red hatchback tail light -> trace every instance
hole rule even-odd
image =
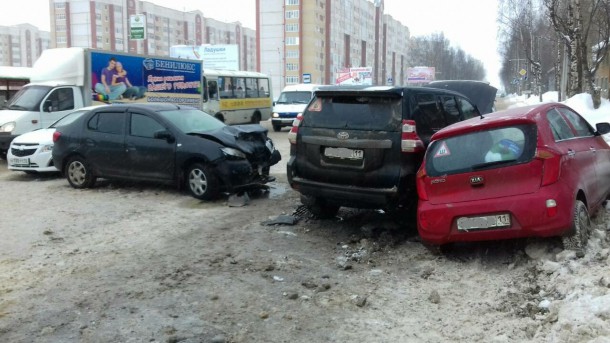
[[[550,148],[546,147],[538,147],[536,151],[535,157],[543,161],[543,173],[542,177],[541,186],[544,186],[552,184],[558,181],[560,176],[561,172],[562,157],[560,153]]]
[[[401,152],[424,152],[424,145],[422,141],[417,134],[416,129],[416,124],[414,120],[403,120],[402,123],[401,146]]]
[[[296,144],[296,140],[298,131],[298,127],[299,127],[301,123],[303,118],[302,114],[299,114],[293,122],[293,125],[290,130],[288,134],[288,139],[291,144]]]
[[[428,200],[428,197],[427,192],[425,186],[425,179],[427,175],[425,171],[425,162],[423,162],[418,171],[416,175],[416,186],[418,195],[420,199],[424,200]]]
[[[54,143],[58,141],[61,135],[61,132],[57,131],[56,130],[53,134],[53,135],[52,139]]]

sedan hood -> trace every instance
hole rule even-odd
[[[53,133],[55,132],[55,128],[48,129],[42,129],[33,131],[17,136],[13,141],[13,143],[17,143],[22,144],[26,143],[49,144],[53,144]]]
[[[268,165],[272,165],[280,161],[279,153],[275,148],[272,141],[267,136],[267,129],[258,124],[249,124],[245,125],[241,125],[225,126],[217,130],[205,132],[195,132],[192,134],[215,141],[227,147],[238,149],[246,154],[251,162],[270,161]]]

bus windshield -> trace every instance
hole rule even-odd
[[[15,96],[11,98],[7,104],[6,108],[10,110],[29,111],[38,111],[41,103],[46,94],[51,90],[51,86],[29,86],[21,89]]]

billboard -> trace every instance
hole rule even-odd
[[[428,83],[435,80],[435,67],[412,67],[407,69],[407,76],[406,83]]]
[[[199,46],[179,45],[170,47],[170,57],[186,59],[201,60],[203,63],[204,70],[207,69],[239,70],[239,58],[238,45],[234,44],[230,45],[210,45],[208,44]]]
[[[372,85],[372,67],[361,67],[357,68],[344,68],[336,72],[336,77],[335,84],[340,85]]]
[[[146,102],[160,102],[191,106],[201,108],[202,104],[201,62],[184,60],[155,58],[137,55],[114,54],[105,52],[91,51],[91,75],[93,95],[93,100],[101,101]],[[108,82],[110,77],[116,80],[115,84]],[[106,86],[102,82],[102,74],[106,82]],[[113,58],[115,63],[110,63]],[[115,68],[110,68],[113,64]]]

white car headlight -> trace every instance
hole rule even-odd
[[[246,155],[242,152],[236,149],[228,147],[224,147],[220,149],[225,155],[226,157],[234,159],[246,159]]]
[[[8,122],[0,126],[0,132],[11,132],[15,129],[16,123],[17,122]]]
[[[279,116],[280,115],[276,112],[272,113],[272,115],[273,118],[278,118]]]
[[[51,152],[53,148],[53,144],[49,144],[51,145],[43,145],[40,150],[40,152]]]

